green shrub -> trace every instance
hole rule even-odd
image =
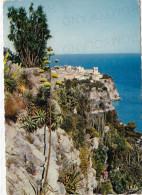
[[[43,110],[37,110],[39,111],[35,111],[34,116],[31,118],[36,121],[37,126],[41,128],[45,123],[46,121],[46,112]]]
[[[103,174],[104,170],[104,165],[106,157],[106,152],[107,154],[106,148],[102,145],[100,145],[97,150],[96,148],[93,152],[92,160],[93,164],[93,166],[96,170],[96,174],[99,179],[102,174]]]
[[[99,186],[99,193],[100,193],[104,195],[113,194],[112,186],[110,182],[108,181],[105,182],[100,184],[102,185]]]
[[[136,127],[136,123],[134,122],[128,122],[127,126],[125,127],[131,131],[134,131]]]
[[[62,166],[62,170],[60,167],[59,172],[59,182],[62,182],[64,185],[67,193],[70,194],[77,194],[79,188],[78,181],[79,183],[82,179],[81,180],[80,175],[83,173],[77,170],[77,166],[73,164],[72,164],[67,161],[64,162],[64,158],[63,161],[61,168]]]
[[[11,93],[12,93],[16,90],[17,84],[17,82],[13,79],[9,77],[10,78],[5,78],[4,82],[6,90]]]
[[[23,120],[23,126],[20,128],[23,128],[28,132],[32,133],[37,130],[37,125],[36,120],[35,120],[31,117],[25,117]]]
[[[27,87],[32,88],[32,83],[29,78],[30,78],[30,74],[26,72],[24,72],[19,76],[18,81],[20,85],[25,85]]]
[[[76,118],[75,116],[76,119],[74,119],[74,128],[72,134],[72,138],[74,142],[74,147],[78,149],[81,148],[83,148],[85,145],[85,133],[86,123],[83,117],[81,116],[80,116]],[[75,125],[75,120],[76,120],[76,124]]]
[[[89,152],[87,147],[83,147],[85,148],[81,148],[79,158],[80,156],[81,164],[80,162],[80,167],[82,171],[83,172],[86,179],[87,179],[89,166],[90,162],[89,164]]]
[[[111,182],[114,190],[117,194],[121,194],[125,192],[126,188],[126,181],[124,175],[119,171],[114,171],[113,173],[112,171],[110,178],[111,178]]]
[[[103,74],[103,77],[100,79],[107,79],[111,78],[112,80],[112,77],[111,76],[107,74]]]
[[[47,103],[49,108],[49,100],[48,102],[50,95],[50,90],[49,89],[42,86],[42,87],[39,88],[35,97],[34,98],[33,102],[35,106],[39,109],[46,109],[46,108]]]
[[[88,135],[89,133],[91,138],[98,137],[99,137],[99,133],[96,131],[94,127],[90,127],[86,129],[86,132]]]
[[[73,127],[73,118],[70,116],[66,116],[64,119],[62,125],[61,123],[61,128],[65,130],[67,132],[68,132],[72,131]]]

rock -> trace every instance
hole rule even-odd
[[[10,72],[9,74],[12,76],[16,71],[18,67],[18,64],[12,63],[11,63],[7,66],[9,66]]]
[[[58,105],[57,101],[53,100],[53,103],[55,107],[55,113],[58,114],[56,115],[61,114],[61,110],[59,104]]]
[[[111,129],[107,126],[105,126],[104,131],[106,133]]]
[[[112,101],[121,100],[121,99],[117,90],[114,83],[114,80],[111,78],[107,79],[102,79],[102,82],[105,86],[106,87],[111,100]]]

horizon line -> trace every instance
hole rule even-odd
[[[141,54],[141,52],[134,52],[132,53],[55,53],[55,55],[93,55],[97,54],[98,56],[98,54],[102,55],[106,54],[104,55],[109,54]]]

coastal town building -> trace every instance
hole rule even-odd
[[[92,77],[92,80],[98,80],[102,78],[102,74],[99,72],[98,71],[98,67],[94,67],[93,69],[84,69],[84,67],[79,66],[73,67],[75,66],[69,66],[66,65],[62,66],[58,69],[53,69],[52,72],[55,73],[59,74],[61,78],[58,79],[60,80],[69,79],[71,80],[75,78],[79,80],[84,80],[89,78]]]

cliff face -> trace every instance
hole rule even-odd
[[[107,79],[102,79],[101,81],[105,86],[107,89],[107,91],[111,101],[121,100],[121,99],[117,90],[113,79],[111,78]]]
[[[100,81],[104,86],[104,88],[100,89],[92,88],[91,93],[90,91],[91,108],[91,113],[93,114],[97,114],[113,110],[115,109],[113,105],[112,107],[112,101],[121,100],[121,99],[117,90],[114,83],[113,79],[109,78],[110,79],[100,79]]]
[[[10,194],[18,195],[26,193],[27,194],[34,195],[35,192],[32,186],[36,189],[38,188],[42,178],[42,174],[45,161],[43,153],[44,143],[44,132],[43,128],[38,130],[34,134],[30,134],[26,133],[24,129],[20,129],[20,124],[16,123],[17,124],[11,123],[11,125],[6,124],[6,157],[7,179],[7,193]],[[63,183],[59,182],[60,172],[65,171],[64,162],[65,161],[72,164],[76,164],[79,170],[80,160],[79,155],[79,151],[74,148],[72,140],[62,129],[58,128],[55,132],[52,132],[52,141],[51,156],[49,172],[48,179],[49,190],[48,191],[49,194],[65,194],[66,191]],[[96,175],[95,171],[91,165],[91,158],[90,160],[90,164],[88,172],[88,180],[85,179],[83,174],[80,183],[82,187],[79,191],[79,193],[86,195],[85,189],[87,184],[90,192],[92,195],[93,189],[98,185],[95,179]],[[90,149],[90,150],[98,147],[98,139],[94,137],[94,141]],[[46,150],[48,155],[48,144]],[[47,129],[47,139],[49,138]]]

